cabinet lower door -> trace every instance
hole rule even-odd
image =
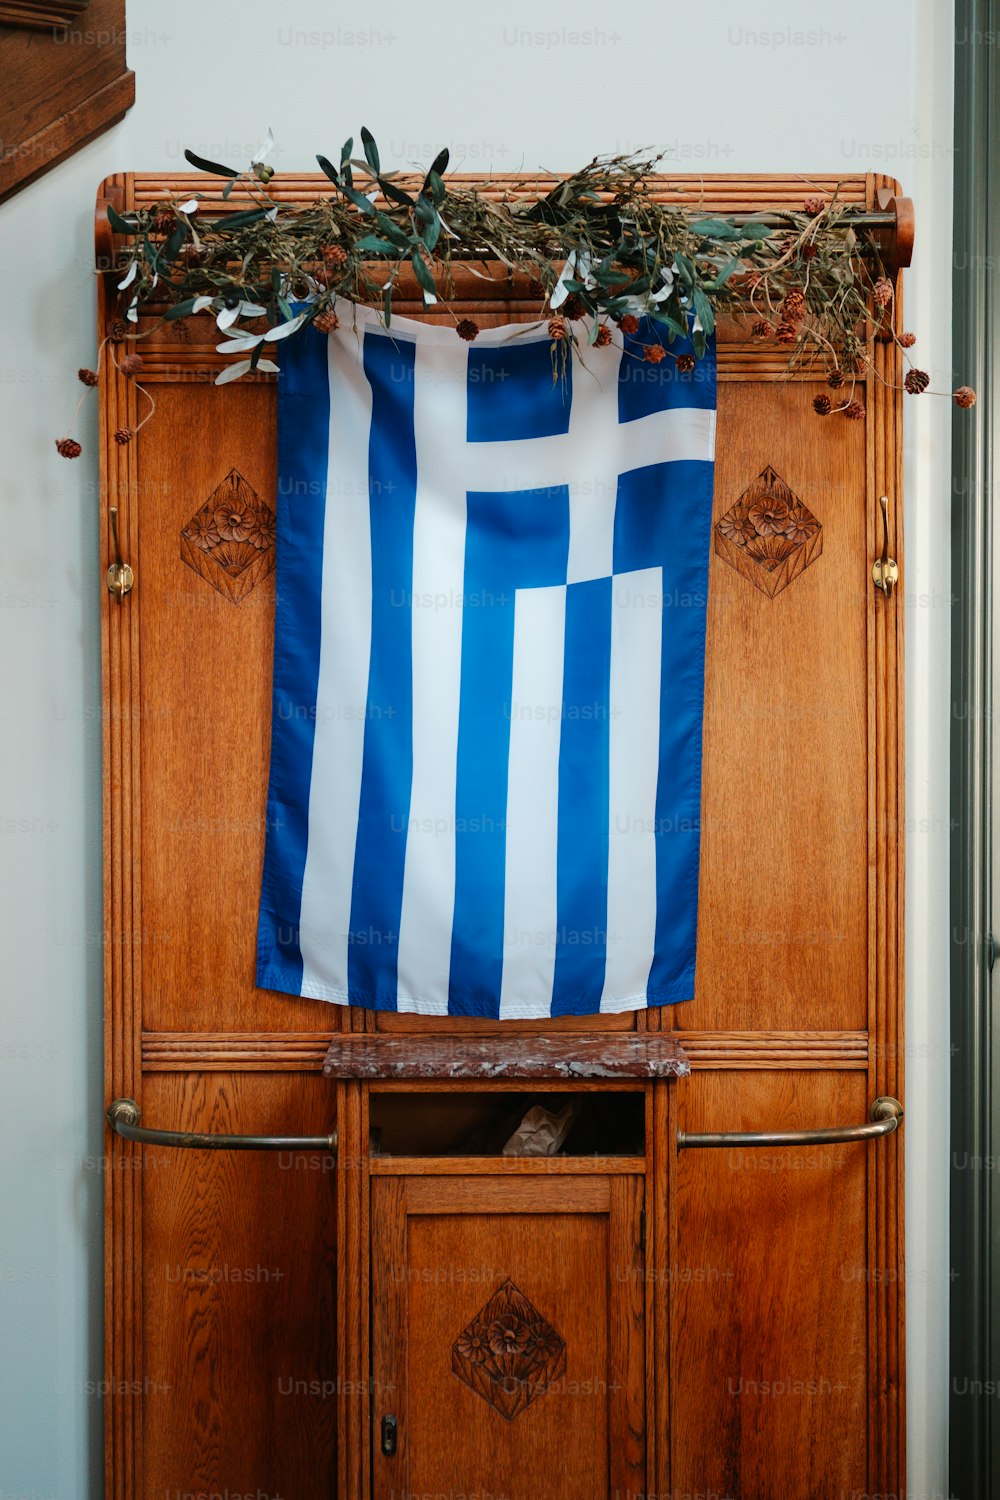
[[[632,1175],[562,1174],[377,1177],[372,1184],[372,1379],[373,1495],[381,1500],[416,1494],[503,1495],[509,1500],[607,1500],[607,1496],[645,1493],[645,1296],[641,1237],[643,1179]]]

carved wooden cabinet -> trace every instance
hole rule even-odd
[[[352,1500],[425,1493],[579,1497],[706,1494],[750,1500],[801,1500],[903,1491],[902,1143],[899,1135],[866,1143],[697,1149],[691,1134],[862,1124],[878,1096],[902,1097],[902,608],[871,580],[883,543],[879,498],[886,495],[891,553],[902,560],[897,350],[880,343],[859,423],[813,416],[822,370],[784,378],[784,353],[727,324],[720,332],[717,458],[707,654],[697,995],[687,1004],[584,1021],[484,1023],[363,1013],[255,989],[254,954],[269,746],[276,392],[269,376],[219,388],[213,337],[144,322],[144,375],[158,408],[133,445],[116,445],[114,430],[136,425],[137,390],[108,363],[102,380],[102,541],[111,562],[110,506],[136,583],[128,597],[103,599],[107,1098],[134,1098],[146,1124],[183,1131],[339,1135],[339,1153],[182,1151],[109,1137],[107,1184],[107,1495],[120,1500],[199,1492]],[[575,1139],[552,1161],[506,1158],[499,1142],[520,1106],[570,1096],[580,1105]],[[708,177],[662,184],[718,212],[801,204],[800,179]],[[149,204],[192,179],[146,174],[109,178],[100,191],[97,252],[113,252],[103,205]],[[531,311],[516,287],[469,282],[459,310],[501,322]],[[803,523],[778,557],[757,524],[773,505],[793,506]],[[845,201],[874,210],[896,190],[888,179],[861,175],[840,185]],[[622,1062],[614,1077],[560,1074],[558,1064],[595,1051]],[[203,519],[234,504],[253,522],[225,539]],[[289,177],[279,193],[309,200],[323,180]],[[474,1058],[483,1047],[504,1074],[485,1077]],[[113,315],[111,285],[102,290],[101,320]]]

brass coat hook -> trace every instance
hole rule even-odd
[[[118,527],[118,508],[113,506],[108,509],[112,538],[114,560],[106,571],[106,583],[108,590],[114,594],[120,604],[125,596],[132,590],[134,583],[134,575],[132,567],[123,561],[120,547]]]
[[[899,576],[898,562],[889,555],[888,497],[884,495],[879,498],[882,517],[883,543],[881,555],[872,565],[872,578],[875,586],[883,592],[887,600],[891,598]]]

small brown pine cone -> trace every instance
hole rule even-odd
[[[658,344],[650,344],[645,347],[643,357],[645,361],[654,364],[659,364],[665,357],[666,351],[662,345]],[[681,362],[678,359],[678,368]]]
[[[78,371],[78,378],[86,387],[93,387],[97,385],[99,377],[96,372],[88,368],[80,368]]]
[[[81,445],[77,440],[67,437],[54,441],[57,449],[61,456],[70,459],[79,457],[82,451]]]
[[[812,260],[817,254],[817,248],[815,244],[810,241],[803,245],[802,250],[802,256],[804,260]]]
[[[916,369],[910,369],[904,379],[904,388],[907,393],[917,395],[926,390],[929,384],[929,377],[926,372]]]
[[[756,337],[763,338],[771,336],[773,332],[772,324],[764,319],[759,319],[753,323],[751,330],[752,335]]]
[[[954,399],[957,406],[966,409],[971,408],[976,402],[976,394],[972,387],[966,386],[961,386],[954,391]]]
[[[886,277],[881,277],[875,282],[873,290],[876,303],[881,307],[885,307],[891,302],[893,295],[893,285],[890,279]]]
[[[108,331],[108,340],[114,343],[119,343],[123,342],[128,331],[128,327],[125,321],[119,318],[116,318],[111,321]]]
[[[787,344],[795,342],[797,338],[797,331],[794,325],[786,320],[782,320],[775,331],[775,337],[779,342]]]
[[[696,361],[693,354],[687,353],[678,356],[676,362],[676,367],[679,373],[688,373],[694,370],[696,365]]]
[[[456,333],[462,339],[468,342],[474,341],[477,337],[480,331],[479,325],[475,320],[467,318],[463,318],[456,325]]]
[[[566,319],[573,320],[578,319],[584,315],[585,309],[583,304],[579,297],[575,294],[570,294],[566,298],[562,305],[562,312]]]
[[[861,420],[865,418],[866,414],[866,410],[862,402],[855,400],[847,405],[844,409],[844,416],[852,420]]]
[[[333,310],[328,308],[317,314],[314,320],[314,326],[319,333],[326,334],[333,333],[339,326],[339,318]]]
[[[159,208],[154,213],[152,220],[152,229],[155,234],[165,235],[171,232],[175,223],[175,216],[169,208]]]
[[[904,332],[899,335],[898,343],[904,348],[909,348],[914,346],[916,342],[916,335],[911,332]]]
[[[133,430],[125,427],[116,430],[114,435],[116,443],[123,446],[131,442],[135,434]]]
[[[823,211],[826,206],[826,201],[822,196],[814,195],[809,197],[805,200],[804,207],[805,212],[812,217],[814,217]]]
[[[598,328],[594,341],[595,347],[605,347],[611,343],[612,339],[612,333],[610,328],[605,324],[601,324]]]
[[[830,388],[835,389],[841,388],[845,382],[845,377],[843,371],[838,368],[830,371],[827,377],[827,383]]]
[[[815,412],[821,416],[827,416],[832,410],[833,404],[831,398],[825,394],[820,394],[815,397],[812,404]]]
[[[339,243],[323,246],[322,257],[326,264],[333,267],[343,266],[349,258],[346,251]]]
[[[551,340],[558,341],[566,339],[567,335],[567,331],[565,319],[560,316],[554,316],[548,320],[548,333]]]
[[[805,301],[803,293],[797,289],[792,289],[785,297],[782,306],[784,321],[795,322],[803,317],[805,309]]]
[[[120,368],[123,373],[129,376],[134,376],[141,372],[143,365],[142,357],[137,353],[130,353],[123,358],[120,363]]]
[[[633,314],[625,314],[620,321],[620,326],[625,334],[633,335],[638,331],[639,321],[637,317]]]

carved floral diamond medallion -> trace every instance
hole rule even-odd
[[[786,587],[821,555],[823,544],[822,524],[768,465],[715,525],[715,552],[771,599]]]
[[[234,467],[181,532],[181,556],[205,581],[234,603],[239,603],[275,567],[275,515],[242,475]]]
[[[510,1423],[565,1373],[566,1347],[560,1335],[509,1278],[503,1282],[457,1338],[452,1349],[452,1371]]]

